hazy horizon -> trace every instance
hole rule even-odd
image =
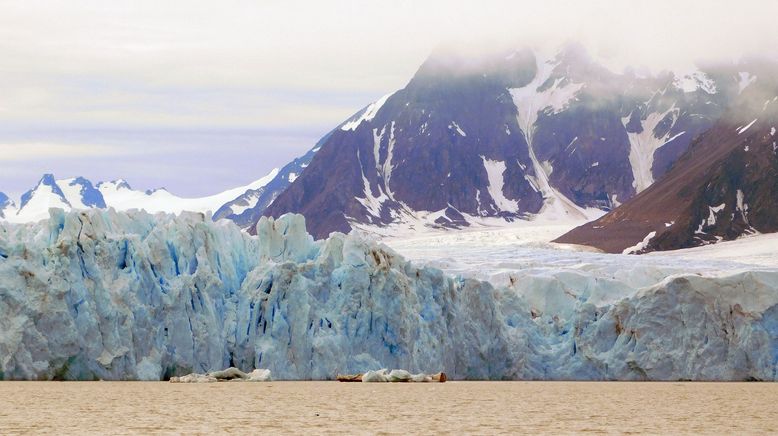
[[[0,31],[0,89],[4,96],[0,103],[0,190],[15,199],[35,184],[43,173],[53,173],[59,178],[83,176],[96,181],[122,178],[138,189],[165,187],[180,196],[201,196],[248,183],[310,149],[318,139],[356,111],[385,94],[403,87],[433,48],[449,41],[477,41],[481,44],[556,44],[572,39],[583,43],[596,58],[615,70],[627,65],[686,71],[699,59],[733,60],[754,52],[775,58],[778,37],[771,24],[778,6],[771,1],[753,0],[734,5],[694,1],[681,4],[665,1],[624,3],[612,1],[501,2],[396,2],[382,5],[345,1],[310,4],[303,2],[228,2],[217,9],[204,2],[137,2],[122,4],[80,0],[66,3],[47,1],[1,2]]]

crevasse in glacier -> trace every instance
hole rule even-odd
[[[274,379],[333,379],[337,373],[355,373],[389,367],[429,373],[441,371],[456,379],[774,380],[778,353],[778,271],[738,272],[723,276],[672,275],[652,286],[617,292],[612,288],[621,282],[571,276],[567,271],[534,278],[516,271],[516,280],[534,284],[532,296],[481,281],[448,276],[438,269],[417,267],[385,246],[354,235],[333,234],[326,240],[315,241],[307,233],[302,215],[260,220],[256,237],[248,236],[231,223],[211,221],[201,214],[151,215],[141,212],[90,211],[65,213],[53,208],[50,220],[34,224],[0,226],[0,379],[130,379],[155,380],[231,367],[271,369]],[[561,288],[573,286],[587,289],[571,301],[542,305],[544,295],[558,300]],[[615,293],[622,297],[602,299]]]

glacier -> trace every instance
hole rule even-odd
[[[49,220],[25,224],[0,223],[0,380],[159,380],[231,367],[270,370],[274,379],[334,379],[337,373],[355,373],[384,368],[403,368],[413,373],[445,371],[451,379],[540,380],[775,380],[778,357],[778,271],[771,269],[733,271],[717,275],[654,271],[650,282],[643,273],[638,285],[623,278],[628,272],[590,274],[585,270],[516,268],[509,281],[523,286],[498,285],[409,261],[386,245],[357,234],[333,233],[325,240],[315,240],[306,232],[304,217],[290,214],[276,219],[262,218],[257,225],[257,236],[249,236],[229,221],[214,222],[202,213],[160,214],[106,210],[69,211],[51,208]]]

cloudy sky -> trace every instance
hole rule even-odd
[[[310,149],[318,138],[357,110],[386,93],[403,87],[430,51],[439,44],[451,41],[533,44],[576,38],[615,69],[627,64],[644,65],[654,69],[688,69],[696,58],[736,59],[744,53],[774,53],[778,45],[778,33],[774,29],[778,1],[760,0],[732,2],[704,1],[381,1],[172,1],[0,0],[0,190],[15,197],[32,186],[45,171],[62,178],[82,175],[95,181],[124,178],[137,188],[165,187],[182,196],[204,195],[249,182]]]

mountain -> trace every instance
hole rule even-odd
[[[274,178],[278,170],[274,169],[270,174],[246,186],[230,189],[215,195],[197,198],[184,198],[176,196],[163,188],[154,190],[142,191],[132,189],[126,181],[120,180],[99,183],[98,188],[105,199],[107,205],[118,210],[141,209],[151,213],[164,212],[177,214],[184,211],[201,212],[216,211],[223,205],[250,190],[262,188]]]
[[[65,198],[73,209],[102,208],[106,208],[106,204],[101,192],[94,187],[90,181],[82,177],[67,179],[56,181]]]
[[[48,218],[50,208],[61,208],[67,210],[72,208],[63,191],[52,174],[45,174],[34,188],[22,195],[19,208],[16,214],[7,216],[6,219],[17,222],[24,222],[35,221]]]
[[[570,43],[552,55],[526,49],[493,51],[485,54],[443,48],[431,54],[405,88],[384,97],[359,112],[322,140],[321,148],[302,173],[262,213],[276,217],[288,212],[302,213],[308,219],[310,232],[320,238],[332,232],[361,228],[384,233],[429,227],[459,228],[483,222],[545,219],[581,223],[602,215],[650,186],[686,151],[693,138],[710,128],[730,105],[730,94],[718,91],[734,84],[734,79],[705,68],[682,76],[671,72],[643,76],[631,71],[613,73],[590,57],[580,46]]]
[[[12,200],[4,193],[0,192],[0,219],[5,218],[6,214],[12,214],[16,212],[16,207]]]
[[[580,244],[596,247],[608,252],[644,252],[692,247],[759,233],[778,232],[778,149],[776,133],[778,116],[778,65],[752,63],[740,66],[759,73],[754,75],[735,69],[729,74],[738,81],[729,91],[733,95],[734,107],[696,141],[692,146],[673,166],[666,176],[636,197],[598,220],[583,225],[560,237],[557,242]]]
[[[75,209],[80,210],[95,208],[100,209],[113,208],[117,210],[142,209],[150,213],[164,212],[177,214],[186,211],[207,213],[220,209],[224,204],[242,196],[248,191],[255,191],[262,188],[273,180],[278,173],[277,169],[266,176],[248,185],[231,189],[212,196],[197,198],[181,198],[163,189],[144,191],[135,190],[124,180],[97,183],[96,188],[92,182],[82,177],[58,180],[51,174],[44,175],[35,187],[22,195],[18,210],[12,201],[4,195],[0,195],[0,218],[12,222],[30,222],[48,218],[50,208],[60,208],[67,211]]]
[[[240,195],[222,205],[214,214],[213,220],[228,219],[234,222],[240,227],[253,233],[255,225],[266,209],[283,191],[287,189],[308,166],[316,153],[331,134],[331,132],[326,135],[310,150],[304,155],[295,159],[280,169],[276,170],[266,177],[271,177],[270,181],[259,187],[246,190]]]

